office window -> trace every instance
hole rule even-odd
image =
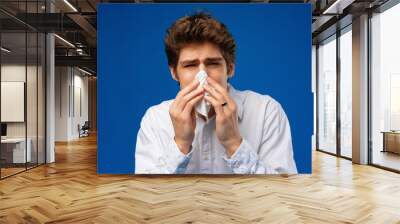
[[[12,175],[34,167],[45,162],[45,65],[45,35],[38,30],[23,23],[10,15],[0,12],[0,17],[8,23],[0,23],[0,38],[1,54],[0,61],[1,71],[0,79],[1,103],[0,107],[1,115],[1,133],[2,137],[0,147],[0,179]],[[26,13],[42,13],[44,1],[33,1],[29,2],[21,1],[16,4],[16,2],[1,2],[0,6],[9,6],[21,14]]]
[[[371,161],[373,164],[397,170],[400,170],[400,65],[399,61],[400,55],[400,28],[398,24],[400,20],[400,3],[393,7],[379,14],[374,14],[371,20],[371,39],[372,43],[371,56],[371,106],[371,135],[372,139]]]
[[[1,92],[1,122],[5,130],[2,134],[0,147],[1,161],[1,177],[5,177],[25,170],[26,161],[30,162],[31,154],[30,141],[27,142],[26,135],[25,101],[26,81],[26,32],[16,33],[1,33],[1,45],[2,49],[1,56],[1,84],[0,88]]]
[[[349,26],[341,31],[340,42],[340,107],[340,154],[345,157],[352,158],[352,37],[351,26]]]
[[[320,44],[318,48],[318,87],[318,143],[317,148],[320,150],[332,153],[336,153],[336,83],[336,36],[333,36]]]

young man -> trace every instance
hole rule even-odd
[[[227,81],[235,72],[235,41],[225,26],[207,14],[198,13],[191,16],[186,16],[176,21],[167,31],[165,39],[165,47],[169,66],[173,79],[179,82],[181,89],[173,100],[164,101],[160,104],[149,108],[142,119],[141,126],[137,138],[135,161],[135,174],[201,173],[208,174],[295,174],[297,171],[293,156],[290,127],[286,116],[280,104],[270,97],[250,91],[240,91],[235,89]],[[199,113],[195,108],[205,100],[212,108],[205,114]],[[207,74],[206,84],[200,83],[196,77],[200,70]]]

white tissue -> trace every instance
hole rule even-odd
[[[204,98],[199,102],[197,103],[196,107],[196,111],[200,114],[206,117],[208,117],[208,113],[211,107],[211,106]],[[205,85],[207,84],[207,80],[206,80],[208,76],[206,72],[202,70],[200,70],[196,75],[196,77],[195,77],[199,82],[199,87],[197,88],[200,88]],[[204,94],[208,95],[207,93]]]

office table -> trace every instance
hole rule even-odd
[[[382,152],[390,152],[398,154],[400,154],[400,131],[384,131],[380,133],[383,133],[383,148]]]
[[[25,143],[25,138],[8,138],[4,139],[1,139],[1,159],[5,160],[5,163],[12,163],[16,164],[28,162],[31,162],[31,148],[32,142],[30,138],[27,138],[27,140]],[[25,148],[26,142],[28,143],[25,152]]]

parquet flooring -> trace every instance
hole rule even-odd
[[[400,175],[369,166],[354,165],[349,161],[318,152],[313,152],[313,174],[286,177],[274,176],[148,176],[113,175],[97,175],[96,170],[96,137],[89,137],[81,140],[67,143],[56,144],[56,163],[42,166],[0,181],[0,223],[374,223],[400,223]]]

